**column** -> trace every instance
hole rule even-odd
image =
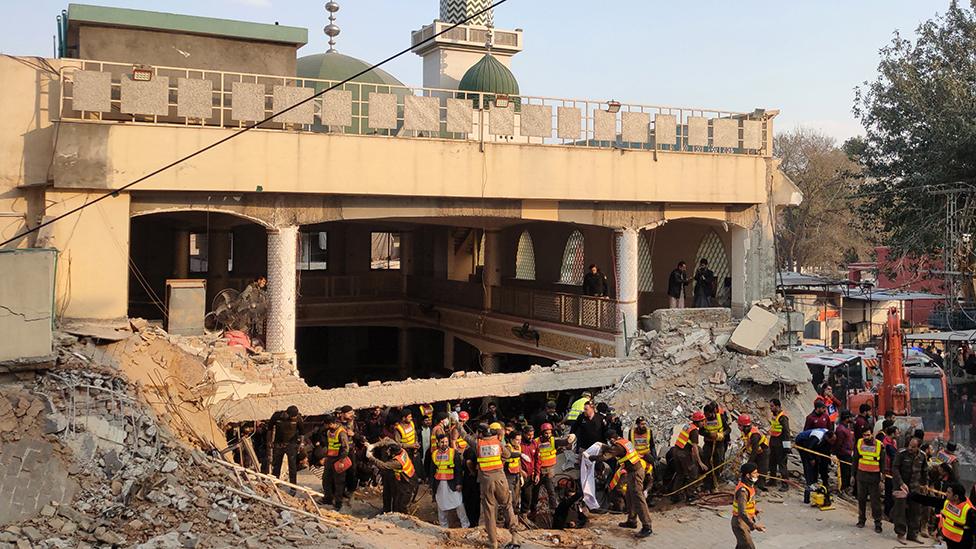
[[[614,234],[615,254],[615,284],[617,291],[617,314],[620,324],[621,334],[617,336],[616,347],[616,356],[620,357],[627,356],[629,352],[629,338],[637,329],[638,289],[638,235],[637,230],[630,228],[617,229]]]
[[[208,267],[207,278],[207,303],[208,309],[213,300],[214,296],[229,285],[229,276],[228,263],[231,255],[229,230],[211,230],[208,235],[208,248],[207,263]]]
[[[409,329],[405,327],[401,327],[398,332],[398,373],[401,380],[405,380],[409,377],[411,369],[411,350]]]
[[[400,234],[400,253],[402,284],[402,292],[407,295],[409,287],[409,281],[416,273],[415,257],[416,253],[416,240],[414,231],[402,231]]]
[[[733,317],[740,318],[745,314],[746,300],[746,286],[748,282],[747,273],[748,251],[750,247],[749,230],[737,227],[732,229],[731,240],[731,255],[730,274],[732,281],[731,309]]]
[[[484,233],[483,238],[485,238],[484,266],[483,273],[485,290],[483,308],[487,311],[492,309],[492,288],[501,285],[501,262],[500,233],[496,230],[489,230]]]
[[[445,331],[444,336],[444,346],[443,355],[444,369],[448,371],[454,371],[455,338],[453,334]]]
[[[273,229],[268,230],[268,282],[267,293],[269,301],[266,337],[267,350],[278,357],[294,362],[295,355],[296,311],[296,283],[298,226]]]
[[[183,229],[178,229],[174,231],[174,255],[173,270],[172,277],[178,279],[184,279],[189,277],[189,258],[190,234],[189,230]]]
[[[486,353],[482,352],[480,356],[482,371],[487,374],[499,373],[501,367],[501,356],[493,353]]]

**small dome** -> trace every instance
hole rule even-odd
[[[490,54],[486,54],[482,59],[466,71],[459,84],[458,89],[464,91],[503,94],[514,96],[519,95],[519,88],[516,78],[508,68]]]
[[[334,81],[341,81],[370,67],[370,64],[356,58],[335,52],[328,52],[300,57],[297,61],[297,76],[304,78],[309,78]],[[375,68],[353,80],[355,82],[391,86],[404,86],[404,84],[387,72],[379,68]]]

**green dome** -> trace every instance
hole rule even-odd
[[[297,59],[297,77],[336,81],[341,81],[370,67],[371,65],[361,60],[335,52],[304,56]],[[387,72],[378,67],[352,80],[356,82],[389,86],[404,86],[404,84]]]
[[[466,71],[459,84],[458,89],[464,91],[503,94],[514,96],[519,95],[519,86],[513,73],[498,60],[490,54],[486,54],[482,59]]]

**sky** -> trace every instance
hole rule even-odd
[[[697,0],[693,1],[621,0],[599,2],[592,0],[509,0],[495,12],[495,26],[501,29],[524,28],[525,50],[514,58],[512,68],[525,95],[607,100],[654,105],[744,111],[760,108],[781,110],[776,122],[777,132],[802,127],[820,131],[841,141],[864,131],[852,113],[854,87],[875,78],[879,49],[888,43],[896,30],[909,37],[920,23],[945,10],[949,0]],[[407,47],[411,32],[437,18],[439,0],[341,0],[337,21],[341,29],[337,50],[373,63]],[[142,0],[90,0],[86,3],[307,27],[310,42],[298,52],[301,56],[326,50],[324,0],[170,0],[164,3]],[[68,4],[62,0],[0,0],[0,52],[13,55],[52,55],[57,16]],[[420,57],[408,53],[383,67],[409,86],[423,84]]]

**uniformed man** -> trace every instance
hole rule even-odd
[[[634,528],[638,526],[636,519],[640,518],[642,529],[636,534],[636,538],[644,538],[652,535],[652,523],[650,513],[644,496],[645,474],[645,463],[637,453],[633,443],[623,438],[615,431],[610,431],[608,437],[610,445],[603,445],[600,454],[591,457],[590,460],[597,460],[616,459],[618,468],[622,468],[626,471],[627,481],[626,504],[627,520],[617,525],[623,528]]]
[[[357,430],[355,409],[348,405],[344,405],[339,410],[338,419],[350,441],[349,452],[349,457],[351,461],[350,473],[346,474],[346,494],[350,495],[358,488],[358,476],[357,472],[359,468],[360,458],[360,453],[364,448],[365,439]]]
[[[704,440],[702,448],[702,459],[706,470],[712,469],[725,461],[731,430],[731,424],[727,412],[721,408],[714,402],[710,402],[704,407],[705,420],[702,433]],[[715,470],[703,482],[703,488],[707,491],[712,491],[715,487],[718,479],[721,475],[721,471]]]
[[[400,419],[394,426],[394,441],[398,443],[401,447],[406,450],[411,457],[414,458],[420,446],[412,414],[409,410],[404,410]]]
[[[521,446],[522,436],[520,431],[513,429],[510,433],[506,435],[506,440],[511,456],[505,460],[505,465],[504,469],[508,486],[512,496],[512,505],[514,511],[521,508],[521,495],[523,482],[522,467],[522,455]]]
[[[679,501],[681,493],[685,495],[687,502],[695,499],[697,491],[697,486],[685,486],[698,477],[701,471],[708,471],[699,453],[699,433],[703,426],[706,418],[702,411],[697,411],[692,414],[689,422],[678,435],[676,442],[671,451],[675,467],[675,474],[672,485],[673,490],[680,490],[671,496],[672,502]]]
[[[908,441],[908,446],[900,451],[894,461],[892,468],[893,485],[897,491],[891,517],[894,524],[896,534],[900,542],[904,542],[907,534],[907,540],[921,543],[918,537],[920,529],[920,519],[922,515],[921,504],[908,499],[909,493],[919,493],[928,480],[926,457],[920,450],[920,442],[918,438],[913,438]]]
[[[653,434],[648,425],[646,418],[640,416],[635,421],[634,427],[630,431],[628,439],[634,444],[635,449],[640,457],[647,461],[656,462],[657,456]]]
[[[789,473],[787,467],[787,457],[790,452],[792,442],[792,435],[788,416],[782,408],[781,400],[774,398],[769,401],[771,416],[769,434],[769,440],[770,456],[769,460],[770,468],[770,475],[785,479],[789,479]],[[779,491],[788,491],[788,483],[783,479],[779,484]]]
[[[462,528],[470,528],[470,523],[464,508],[462,497],[462,468],[463,464],[461,453],[451,446],[450,437],[444,433],[439,433],[436,438],[436,445],[431,451],[431,470],[427,477],[431,479],[431,491],[438,513],[438,520],[441,527],[449,528],[449,512],[455,512]]]
[[[539,466],[539,480],[533,489],[532,500],[529,507],[532,513],[536,512],[541,489],[545,488],[547,495],[550,514],[558,505],[553,480],[554,468],[557,462],[557,455],[559,448],[565,447],[566,442],[556,438],[553,433],[553,426],[548,423],[541,425],[541,435],[535,440],[538,444]]]
[[[585,405],[592,400],[592,394],[589,392],[583,392],[580,398],[573,402],[564,420],[564,424],[568,426],[573,424],[579,416],[583,413]]]
[[[287,408],[284,414],[277,412],[272,416],[267,433],[269,441],[268,446],[271,450],[272,475],[280,479],[283,460],[287,456],[289,483],[297,484],[298,460],[298,451],[304,436],[304,424],[298,408],[293,405]]]
[[[864,528],[866,521],[866,507],[870,497],[872,516],[877,534],[882,532],[882,512],[881,499],[882,481],[885,471],[885,462],[882,442],[876,439],[872,431],[865,429],[862,434],[862,438],[856,443],[854,458],[857,467],[856,478],[859,516],[858,517],[857,528]]]
[[[337,512],[341,509],[346,490],[346,477],[351,461],[345,462],[349,456],[351,446],[348,434],[337,418],[331,415],[326,415],[323,419],[326,429],[326,455],[323,468],[322,481],[323,491],[326,503],[332,504]]]
[[[504,429],[500,425],[493,431],[488,425],[479,424],[477,437],[465,436],[467,443],[474,449],[477,456],[478,474],[481,496],[481,513],[490,547],[494,549],[498,547],[496,518],[500,508],[503,516],[503,523],[510,532],[513,546],[515,542],[515,531],[517,520],[512,505],[511,495],[504,471],[504,461],[511,458],[511,453],[504,439]]]
[[[406,450],[396,443],[387,439],[376,444],[367,444],[367,457],[382,471],[390,472],[391,476],[383,476],[384,490],[384,512],[391,512],[407,513],[418,483],[418,477],[413,461]],[[374,449],[378,450],[380,457],[374,456]],[[386,507],[389,499],[389,508]]]
[[[747,462],[756,463],[760,476],[755,488],[767,492],[762,475],[768,474],[769,456],[769,438],[759,430],[757,426],[753,424],[751,417],[747,414],[740,414],[737,419],[738,426],[741,432],[743,444]]]
[[[747,462],[740,467],[740,479],[735,489],[731,525],[732,531],[736,540],[736,549],[755,549],[755,545],[752,539],[752,531],[765,532],[765,528],[758,520],[759,513],[756,503],[756,483],[760,478],[758,469],[755,463]]]

